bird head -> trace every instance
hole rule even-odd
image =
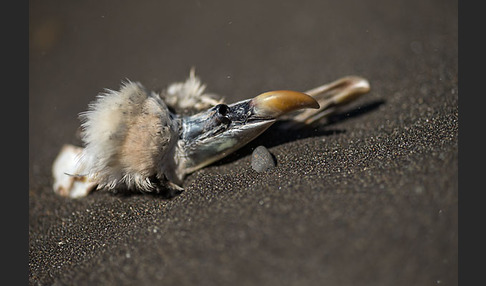
[[[296,110],[307,108],[319,108],[318,102],[310,96],[304,93],[286,90],[279,90],[264,93],[250,99],[227,105],[219,104],[207,110],[191,116],[183,117],[181,121],[181,134],[175,152],[175,175],[178,181],[182,181],[185,175],[204,167],[230,154],[255,138],[272,125],[280,116]]]

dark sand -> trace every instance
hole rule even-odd
[[[458,1],[264,1],[231,2],[195,1],[145,1],[143,6],[115,1],[77,2],[67,1],[30,1],[29,133],[29,281],[31,285],[426,285],[458,285]],[[224,95],[229,102],[252,97],[263,91],[278,89],[306,90],[349,74],[361,75],[369,79],[373,90],[330,120],[316,127],[287,132],[275,126],[249,145],[226,159],[189,176],[184,184],[185,192],[170,200],[151,195],[125,195],[97,192],[83,199],[72,200],[56,196],[51,189],[51,163],[64,143],[80,143],[75,134],[80,122],[77,117],[103,88],[117,89],[122,79],[138,80],[151,89],[159,90],[171,82],[185,80],[192,65],[212,92]],[[277,168],[259,174],[250,167],[251,151],[260,144],[266,146],[277,160]]]

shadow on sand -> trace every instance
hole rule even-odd
[[[293,125],[291,128],[283,127],[288,122],[284,121],[277,122],[261,135],[240,149],[224,158],[212,164],[212,166],[218,166],[228,164],[240,159],[251,154],[255,148],[261,145],[269,148],[297,140],[313,137],[327,136],[344,133],[347,130],[327,128],[334,124],[340,122],[353,118],[359,117],[376,109],[386,102],[383,100],[376,100],[357,107],[351,110],[342,110],[330,115],[325,119],[321,120],[310,125],[302,124]]]

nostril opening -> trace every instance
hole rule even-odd
[[[223,116],[226,116],[229,110],[229,107],[227,105],[223,104],[219,104],[218,107],[218,113]]]

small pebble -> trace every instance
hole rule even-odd
[[[258,172],[263,172],[273,168],[277,165],[272,155],[265,146],[259,146],[253,151],[252,156],[251,165],[254,170]]]

